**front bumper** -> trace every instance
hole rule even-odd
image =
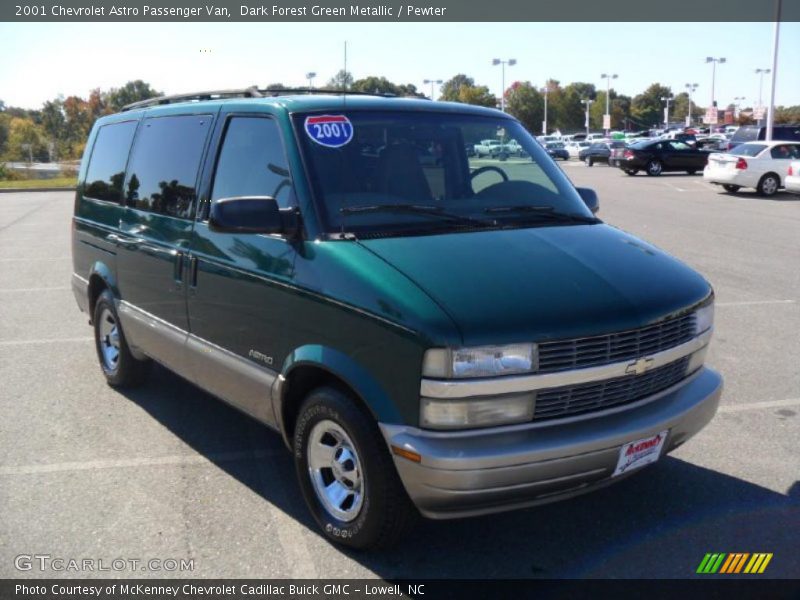
[[[624,477],[610,478],[616,466],[620,449],[624,444],[669,430],[662,455],[676,448],[703,428],[716,413],[722,389],[722,377],[706,367],[702,369],[677,385],[623,410],[553,421],[463,432],[435,432],[405,426],[381,424],[381,430],[388,444],[422,455],[419,463],[394,455],[395,465],[409,495],[424,516],[439,519],[462,517],[497,512],[554,501],[590,491]]]

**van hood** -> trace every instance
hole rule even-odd
[[[545,227],[367,240],[359,241],[361,245],[387,262],[412,280],[449,314],[460,331],[464,345],[500,344],[527,341],[540,341],[597,335],[646,326],[696,305],[709,296],[712,288],[702,276],[665,252],[622,231],[604,224]]]

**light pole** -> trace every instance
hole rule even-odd
[[[505,66],[507,63],[509,67],[516,64],[517,60],[512,58],[507,60],[495,59],[492,60],[492,65],[494,66],[501,65],[502,76],[501,103],[501,109],[504,113],[505,109]]]
[[[586,108],[585,119],[586,133],[588,138],[590,126],[589,116],[589,112],[590,106],[594,101],[594,100],[588,98],[586,99],[582,99],[580,103],[585,104]]]
[[[700,86],[696,83],[686,83],[684,87],[688,90],[689,104],[688,111],[686,119],[686,126],[691,126],[692,116],[692,107],[693,109],[692,100],[692,95],[696,90]]]
[[[430,84],[431,93],[430,95],[430,99],[434,101],[434,85],[441,85],[444,81],[440,79],[434,80],[428,79],[424,79],[423,82],[425,84]]]
[[[316,72],[307,72],[305,76],[309,83],[309,88],[313,88],[313,80],[316,76]]]
[[[665,130],[669,128],[669,109],[671,100],[671,96],[664,96],[660,99],[665,102],[666,102],[666,106],[665,110],[664,117]]]
[[[726,63],[726,58],[722,57],[718,58],[712,57],[706,57],[706,63],[712,63],[712,75],[711,98],[711,108],[716,111],[715,90],[715,72],[717,63],[722,64]],[[713,124],[709,123],[709,134],[713,129]]]
[[[607,74],[603,73],[605,74],[601,74],[601,79],[606,79],[607,83],[606,105],[605,116],[608,123],[609,127],[605,128],[605,132],[607,137],[609,135],[610,127],[610,105],[609,101],[610,91],[610,80],[618,78],[618,74]]]
[[[757,68],[754,72],[760,76],[758,103],[759,114],[763,114],[762,92],[763,90],[763,75],[771,73],[771,69],[767,68]],[[758,121],[758,125],[761,126],[761,119],[764,117],[759,117]]]
[[[548,95],[549,89],[547,84],[540,90],[544,95],[544,117],[542,127],[542,134],[547,136],[547,121],[548,99]]]

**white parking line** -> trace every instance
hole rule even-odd
[[[84,343],[89,341],[93,341],[94,338],[90,337],[77,337],[73,338],[57,338],[43,339],[21,340],[8,340],[0,341],[0,347],[5,346],[18,346],[32,344],[32,345],[39,344],[70,343]]]
[[[672,189],[676,190],[680,192],[685,192],[686,190],[682,188],[676,186],[666,182],[662,182],[662,184]]]
[[[728,302],[719,302],[715,303],[715,306],[720,307],[734,307],[738,306],[761,305],[788,304],[793,304],[797,302],[795,300],[787,299],[782,300],[772,300],[750,301]]]
[[[790,398],[790,399],[766,401],[742,404],[725,405],[719,406],[719,412],[725,412],[723,413],[776,408],[790,406],[796,406],[800,405],[800,398]]]
[[[277,456],[284,453],[282,448],[275,451],[244,451],[221,453],[205,455],[177,455],[157,457],[146,457],[125,459],[105,460],[12,466],[0,466],[0,476],[24,475],[81,471],[117,468],[174,465],[210,465],[215,463],[248,460],[257,460]]]
[[[0,289],[0,293],[32,292],[53,291],[60,291],[69,290],[70,288],[66,286],[61,287],[50,287],[28,288],[18,288]]]
[[[14,258],[0,258],[0,262],[11,262],[34,261],[52,261],[67,260],[71,260],[72,256],[62,256],[60,257],[36,257]]]

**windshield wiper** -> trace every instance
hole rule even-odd
[[[549,219],[549,220],[592,224],[601,222],[600,219],[575,213],[563,213],[555,211],[555,207],[549,206],[523,205],[512,205],[510,206],[503,206],[486,208],[484,212],[489,213],[530,213],[535,214],[537,218]]]
[[[345,214],[387,212],[408,213],[434,217],[441,217],[454,222],[465,223],[482,227],[495,225],[494,221],[487,221],[444,211],[441,207],[430,205],[404,204],[377,204],[373,205],[364,205],[343,207],[339,209],[340,213]]]

